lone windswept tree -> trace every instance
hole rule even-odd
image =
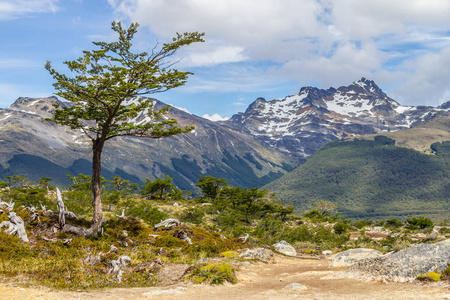
[[[196,42],[203,42],[203,34],[198,32],[179,34],[170,42],[155,46],[151,53],[144,52],[137,54],[131,52],[132,40],[139,25],[133,22],[128,29],[123,29],[120,22],[112,22],[112,28],[119,36],[118,41],[109,43],[105,42],[92,42],[100,49],[91,51],[83,51],[83,55],[76,60],[64,62],[74,77],[57,72],[48,61],[45,66],[56,81],[53,85],[57,95],[69,101],[71,105],[65,106],[56,103],[54,116],[49,120],[59,124],[68,126],[72,129],[81,129],[92,142],[92,172],[93,216],[91,228],[87,229],[66,225],[63,230],[69,232],[86,236],[96,234],[101,230],[102,218],[101,187],[101,155],[106,141],[119,136],[134,136],[158,139],[192,131],[193,127],[189,126],[182,128],[178,127],[175,119],[162,117],[171,108],[167,106],[159,110],[154,109],[152,100],[138,96],[163,92],[184,84],[191,72],[182,72],[171,67],[175,63],[168,58],[173,56],[180,47]],[[145,121],[136,122],[136,118],[143,112],[147,114]]]

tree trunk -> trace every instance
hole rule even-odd
[[[91,230],[93,235],[100,233],[102,222],[102,214],[101,191],[101,156],[104,144],[104,142],[99,138],[93,142],[93,165],[92,163],[93,170],[92,177],[93,207],[93,216]]]

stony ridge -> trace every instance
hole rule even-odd
[[[249,106],[245,112],[236,114],[229,120],[222,123],[229,126],[251,134],[260,140],[300,161],[312,154],[324,144],[329,141],[356,135],[395,131],[413,127],[419,123],[450,112],[450,104],[446,103],[436,108],[423,106],[413,107],[403,106],[386,95],[373,81],[363,78],[346,87],[323,89],[312,87],[303,87],[297,95],[289,96],[281,100],[275,100],[267,101],[263,98],[259,98]]]

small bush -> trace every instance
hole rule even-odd
[[[126,211],[129,215],[140,218],[141,219],[151,226],[153,226],[163,220],[168,219],[169,215],[153,207],[148,203],[142,203],[131,207]]]
[[[237,279],[234,273],[234,271],[229,264],[223,263],[212,263],[199,268],[195,268],[189,277],[194,283],[222,284],[227,281],[233,284],[237,284]]]
[[[386,220],[386,226],[392,228],[398,228],[403,226],[403,223],[394,218],[395,219],[392,219]]]
[[[434,272],[430,272],[419,276],[418,277],[417,279],[421,281],[432,281],[436,282],[441,280],[441,275],[438,273]]]
[[[180,216],[180,221],[192,223],[198,225],[203,223],[203,219],[205,215],[205,214],[202,209],[196,208],[189,208],[181,213]]]
[[[335,224],[333,228],[335,233],[339,235],[340,235],[346,232],[348,228],[348,224],[343,223],[339,222]]]
[[[357,221],[353,224],[356,228],[361,229],[365,227],[370,226],[374,223],[373,222],[372,220],[361,220]]]
[[[221,258],[222,257],[229,258],[235,258],[239,256],[239,253],[235,251],[229,250],[231,251],[227,251],[220,253]]]
[[[412,230],[419,229],[431,228],[435,225],[434,224],[431,219],[423,217],[419,217],[419,218],[414,217],[410,219],[405,220],[408,222],[407,228]]]
[[[441,279],[444,280],[450,281],[450,263],[448,263],[447,268],[443,270],[442,274],[441,275]]]

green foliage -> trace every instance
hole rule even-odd
[[[157,198],[161,200],[174,196],[176,196],[172,198],[179,199],[181,191],[172,183],[173,179],[166,175],[164,178],[157,178],[153,181],[145,177],[146,183],[141,188],[141,194],[155,199]]]
[[[441,279],[444,280],[450,281],[450,263],[448,263],[447,268],[443,270],[442,274],[441,275]]]
[[[374,141],[383,145],[395,145],[395,140],[385,136],[380,135],[376,135],[378,136],[375,136]]]
[[[334,232],[339,235],[340,235],[346,232],[349,226],[350,225],[341,222],[337,222],[339,223],[336,223],[333,227]]]
[[[398,220],[394,218],[395,219],[389,219],[385,221],[386,226],[390,228],[399,228],[403,226],[405,224],[403,223]]]
[[[433,272],[428,272],[430,273],[423,274],[419,276],[418,277],[417,279],[421,281],[432,281],[436,282],[441,280],[441,275],[439,273]]]
[[[198,268],[198,267],[193,270],[191,274],[188,278],[195,283],[223,284],[225,282],[229,282],[233,284],[237,284],[237,279],[234,273],[234,271],[229,264],[223,263],[212,263]]]
[[[28,255],[30,252],[30,247],[26,244],[22,243],[18,236],[14,235],[10,235],[4,232],[4,230],[0,230],[0,264],[2,260],[17,260],[23,257]]]
[[[197,183],[196,182],[196,186],[200,188],[202,193],[205,198],[214,199],[216,199],[220,192],[223,187],[227,185],[227,181],[223,179],[216,178],[209,175],[207,176],[201,176]]]
[[[177,126],[177,120],[163,117],[171,107],[167,106],[158,110],[154,110],[154,101],[148,98],[144,99],[138,96],[162,92],[181,86],[185,83],[190,72],[182,72],[171,68],[172,64],[166,60],[174,55],[180,47],[197,42],[202,42],[203,35],[196,32],[192,33],[177,34],[170,43],[164,43],[160,50],[153,48],[151,53],[144,52],[136,54],[131,51],[132,40],[137,31],[138,23],[132,23],[129,28],[123,29],[121,23],[112,22],[112,28],[118,35],[118,41],[109,43],[105,42],[93,42],[100,49],[91,51],[83,51],[83,55],[76,60],[63,62],[75,77],[70,77],[55,70],[48,60],[45,67],[56,82],[53,84],[57,95],[69,101],[72,105],[62,105],[58,101],[55,105],[55,111],[52,117],[47,120],[75,129],[81,129],[92,142],[92,163],[93,221],[89,232],[98,233],[101,227],[102,218],[101,193],[101,155],[106,141],[119,136],[132,136],[154,138],[162,138],[172,136],[177,134],[190,132],[194,127],[188,126],[182,128]],[[135,121],[142,112],[147,117],[141,122]]]
[[[46,197],[46,190],[41,188],[33,187],[27,188],[12,188],[11,190],[3,191],[1,199],[4,201],[10,201],[15,202],[15,207],[22,205],[27,206],[31,205],[37,208],[40,207],[41,204],[46,206],[48,208],[54,208],[57,206]]]
[[[353,225],[354,225],[356,228],[361,229],[365,227],[371,226],[373,223],[373,221],[371,220],[357,220],[359,221],[355,221]]]
[[[126,211],[127,215],[137,217],[141,219],[151,226],[153,226],[158,223],[162,220],[167,219],[168,217],[167,213],[165,213],[152,206],[148,202],[144,202],[139,204],[133,204],[135,205],[129,207]]]
[[[66,175],[68,178],[72,183],[69,187],[69,189],[73,190],[82,191],[90,191],[91,189],[92,175],[88,175],[80,174],[77,176],[72,176],[68,174]],[[103,177],[101,178],[102,182],[102,186],[106,181]]]
[[[180,221],[185,222],[192,223],[198,225],[202,224],[203,223],[203,219],[205,215],[204,211],[202,209],[196,208],[192,208],[192,207],[185,210],[180,214]]]
[[[131,184],[129,180],[124,179],[119,176],[114,176],[113,175],[112,180],[108,180],[109,184],[106,184],[106,187],[110,187],[112,189],[121,193],[122,194],[128,194],[132,193],[138,189],[138,184],[132,183]]]
[[[235,251],[231,250],[230,251],[226,251],[221,253],[220,254],[221,257],[230,258],[235,258],[239,257],[239,253]]]
[[[434,225],[433,221],[431,219],[423,217],[417,217],[419,218],[414,217],[410,219],[405,220],[407,221],[407,228],[410,229],[419,229],[432,228]]]
[[[304,214],[304,217],[309,219],[314,222],[326,222],[326,221],[330,222],[334,221],[337,217],[337,215],[331,215],[327,212],[320,212],[320,211],[316,209],[312,209],[314,210],[309,211]]]

